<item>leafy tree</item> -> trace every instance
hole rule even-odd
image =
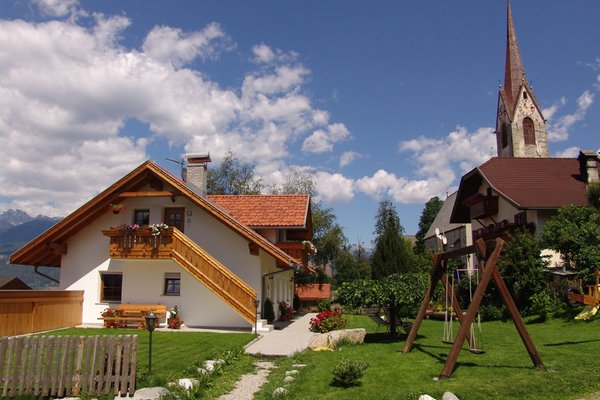
[[[584,279],[591,282],[594,270],[600,267],[600,209],[591,207],[579,207],[572,205],[567,205],[558,210],[558,214],[544,225],[542,236],[545,245],[552,249],[560,252],[565,260],[569,264],[573,263],[575,268],[582,272]]]
[[[306,194],[310,195],[314,194],[316,186],[313,175],[309,170],[298,167],[291,167],[288,173],[283,178],[282,186],[272,186],[270,192],[273,194]]]
[[[397,325],[398,317],[412,317],[416,314],[429,281],[428,275],[424,273],[411,272],[405,273],[392,274],[381,280],[359,280],[343,283],[336,291],[336,301],[343,305],[353,308],[367,307],[376,304],[384,308],[389,312],[390,320],[390,334],[395,336],[397,332]]]
[[[359,279],[365,279],[370,277],[370,267],[366,249],[360,244],[353,246],[344,246],[344,247],[334,262],[335,266],[335,280],[337,284],[352,281]]]
[[[590,205],[597,209],[600,209],[600,182],[593,182],[589,184],[588,185],[586,192],[586,197]]]
[[[323,271],[327,265],[332,265],[335,270],[334,263],[338,258],[346,245],[347,241],[343,229],[337,222],[337,218],[334,213],[332,208],[323,208],[318,202],[312,206],[313,232],[313,241],[318,251],[312,258],[317,268]]]
[[[425,253],[425,243],[424,239],[426,234],[443,205],[443,201],[436,196],[428,201],[425,205],[420,217],[419,225],[419,229],[415,236],[417,240],[415,246],[415,253]]]
[[[406,272],[410,269],[412,252],[410,243],[403,238],[403,228],[401,224],[396,210],[392,203],[388,200],[380,201],[376,217],[375,233],[376,235],[374,252],[371,261],[373,279],[379,279],[398,272]]]
[[[259,194],[263,186],[260,178],[256,179],[254,175],[254,170],[255,166],[253,164],[241,162],[232,151],[228,151],[224,158],[216,169],[209,169],[207,177],[207,193],[212,194],[239,195],[242,194]]]

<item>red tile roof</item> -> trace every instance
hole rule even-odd
[[[306,226],[310,196],[306,195],[208,195],[209,199],[230,213],[231,216],[245,225],[253,228],[262,227],[289,227],[302,228]]]
[[[295,294],[299,297],[301,301],[312,301],[325,300],[329,299],[331,295],[331,291],[330,284],[305,284],[301,285],[295,285]]]
[[[494,157],[463,176],[459,187],[458,196],[451,218],[451,222],[470,222],[468,208],[462,204],[462,201],[479,190],[482,180],[486,181],[498,194],[519,209],[557,209],[566,204],[573,204],[579,206],[588,206],[585,194],[586,186],[581,173],[579,160],[575,158],[534,158]]]
[[[498,157],[490,160],[478,167],[481,174],[498,193],[520,208],[539,209],[547,208],[551,209],[560,207],[566,204],[574,204],[580,206],[587,205],[585,194],[586,186],[581,176],[579,160],[572,158],[520,158]]]

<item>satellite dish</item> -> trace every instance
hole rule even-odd
[[[435,228],[435,232],[436,236],[439,236],[440,235],[440,231],[439,228]]]
[[[447,239],[444,235],[442,238],[442,242],[445,246],[447,243]]]

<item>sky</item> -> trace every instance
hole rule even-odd
[[[310,172],[316,180],[316,201],[333,209],[350,243],[371,244],[378,201],[389,199],[395,204],[406,233],[415,234],[424,203],[435,195],[443,199],[457,189],[462,175],[496,154],[494,131],[499,82],[503,80],[506,31],[506,2],[502,0],[337,1],[196,1],[120,0],[92,1],[64,0],[2,0],[0,10],[0,211],[19,208],[33,215],[65,216],[149,158],[179,176],[179,166],[165,158],[180,159],[187,152],[210,152],[214,168],[229,150],[243,161],[255,164],[255,173],[267,185],[278,185],[292,167]],[[512,0],[513,17],[525,69],[548,124],[549,153],[555,157],[576,157],[580,149],[600,149],[600,115],[597,95],[600,88],[600,1]]]

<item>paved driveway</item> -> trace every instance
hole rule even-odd
[[[308,313],[303,316],[297,318],[281,330],[274,330],[268,333],[262,334],[260,338],[247,346],[245,352],[249,354],[259,355],[257,354],[272,356],[289,356],[295,353],[306,349],[310,339],[317,334],[309,331],[309,327],[310,319],[314,317],[317,313]]]

